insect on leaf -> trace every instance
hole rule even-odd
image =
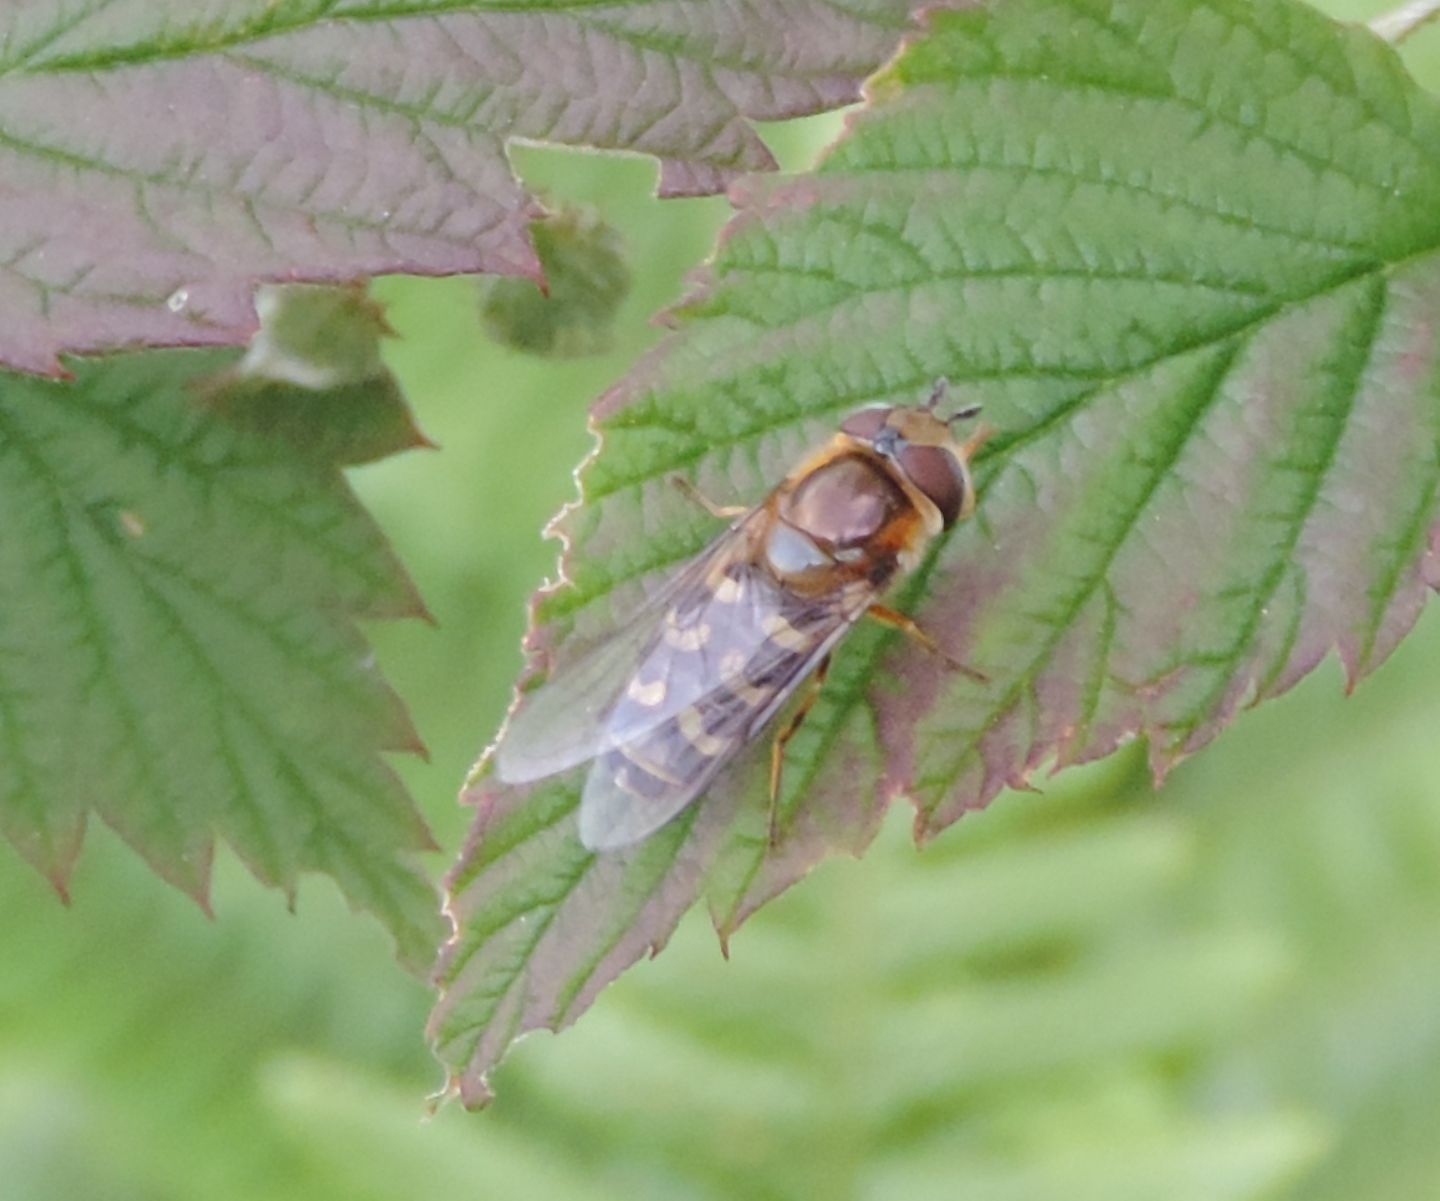
[[[575,839],[576,773],[523,789],[499,786],[481,767],[470,787],[476,829],[449,883],[455,932],[442,957],[434,1037],[463,1097],[483,1099],[485,1073],[521,1031],[569,1023],[619,970],[666,939],[685,908],[703,896],[723,936],[830,852],[863,850],[893,797],[912,799],[922,840],[1044,766],[1090,760],[1143,735],[1157,776],[1213,738],[1241,707],[1285,690],[1336,649],[1352,682],[1390,654],[1440,576],[1436,510],[1440,436],[1440,112],[1379,39],[1285,0],[1010,0],[931,17],[931,30],[870,85],[870,102],[814,175],[746,182],[706,283],[679,314],[679,331],[598,406],[602,445],[582,474],[582,503],[563,519],[566,582],[538,599],[530,648],[538,674],[602,631],[716,532],[665,480],[680,471],[718,501],[751,503],[858,405],[913,402],[936,376],[949,377],[955,405],[978,401],[996,433],[977,461],[978,515],[957,527],[894,599],[986,680],[959,674],[890,634],[862,627],[837,650],[828,687],[788,752],[776,850],[766,847],[763,752],[721,779],[702,802],[629,855],[588,855]]]

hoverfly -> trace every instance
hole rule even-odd
[[[675,481],[691,498],[731,525],[605,640],[524,698],[500,738],[495,763],[502,781],[528,783],[590,762],[580,802],[579,833],[584,847],[597,852],[620,849],[649,837],[696,800],[736,755],[753,742],[807,679],[815,685],[778,732],[772,744],[770,782],[772,844],[784,749],[815,700],[834,646],[866,614],[909,635],[958,670],[985,678],[948,658],[913,620],[876,602],[888,586],[917,565],[931,540],[972,512],[975,500],[968,464],[986,431],[958,442],[950,426],[978,412],[972,407],[944,420],[935,412],[947,388],[942,379],[924,406],[867,406],[849,416],[829,443],[804,460],[755,508],[714,506],[686,483]]]

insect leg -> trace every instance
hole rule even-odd
[[[986,424],[981,424],[960,447],[964,459],[967,463],[973,458],[977,451],[997,434],[996,428]],[[966,410],[956,416],[969,415],[975,415],[970,410]]]
[[[908,616],[884,605],[872,604],[867,611],[867,615],[881,624],[900,631],[930,653],[936,655],[951,669],[959,672],[980,683],[989,683],[989,676],[958,661],[945,652],[931,635]]]
[[[668,481],[688,499],[718,519],[731,520],[749,512],[749,508],[743,505],[725,506],[717,504],[704,495],[689,481],[680,475],[671,475]]]
[[[830,659],[828,653],[820,662],[810,680],[806,695],[772,742],[769,796],[768,845],[772,851],[778,846],[778,807],[785,746],[798,731],[816,702],[828,674]]]

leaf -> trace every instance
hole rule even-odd
[[[1440,950],[1433,935],[1440,918],[1440,790],[1435,789],[1440,756],[1433,734],[1440,704],[1432,682],[1440,665],[1437,613],[1431,612],[1373,689],[1342,705],[1314,690],[1247,722],[1171,785],[1176,798],[1205,822],[1202,857],[1186,906],[1224,921],[1257,922],[1276,932],[1294,952],[1297,971],[1249,1034],[1226,1049],[1202,1090],[1225,1094],[1234,1088],[1304,1106],[1326,1120],[1337,1136],[1294,1193],[1294,1201],[1363,1197],[1377,1201],[1396,1201],[1423,1194],[1440,1165],[1432,1133],[1440,1114]],[[1305,755],[1274,756],[1277,739],[1303,729]]]
[[[398,382],[382,361],[379,349],[380,336],[392,333],[378,304],[371,300],[365,285],[342,287],[294,285],[262,288],[256,303],[264,323],[237,366],[202,391],[209,408],[235,426],[287,441],[292,448],[324,465],[345,466],[365,464],[409,448],[434,448],[416,424]]]
[[[77,365],[73,384],[0,376],[0,493],[8,528],[0,547],[0,830],[64,895],[90,811],[98,813],[166,879],[207,907],[214,838],[224,837],[259,879],[293,894],[300,871],[330,873],[353,904],[376,914],[393,934],[404,962],[425,964],[435,943],[435,897],[411,853],[434,846],[424,824],[379,750],[423,750],[398,699],[381,678],[355,621],[424,614],[412,586],[332,464],[276,438],[266,439],[220,418],[200,395],[233,356],[194,351],[137,354]]]
[[[572,357],[601,353],[609,348],[613,322],[630,288],[630,276],[620,235],[591,211],[577,207],[558,210],[534,225],[531,230],[546,284],[545,292],[532,280],[490,277],[481,281],[481,314],[492,337],[513,349],[543,356]]]
[[[1201,818],[1138,812],[1149,795],[1137,773],[1107,768],[1043,801],[1003,806],[916,861],[899,822],[889,824],[865,865],[835,864],[747,928],[733,964],[722,963],[700,924],[682,926],[662,961],[630,976],[565,1040],[529,1039],[499,1072],[501,1095],[482,1127],[574,1148],[576,1166],[593,1182],[648,1180],[655,1195],[813,1197],[978,1196],[1050,1201],[1054,1198],[1268,1198],[1321,1151],[1321,1127],[1285,1101],[1200,1089],[1206,1067],[1250,1030],[1291,978],[1289,949],[1258,922],[1200,921],[1173,901],[1193,881]],[[599,1080],[606,1081],[604,1106],[594,1104]]]
[[[414,1037],[427,1000],[423,982],[395,969],[376,925],[355,920],[329,881],[301,880],[299,922],[226,856],[217,858],[213,893],[223,919],[211,922],[176,892],[158,886],[141,861],[105,829],[97,829],[77,872],[74,902],[65,910],[12,855],[0,869],[0,903],[10,923],[0,1002],[6,1016],[0,1036],[6,1068],[0,1076],[0,1159],[5,1163],[5,1201],[51,1201],[59,1197],[105,1198],[109,1201],[318,1201],[355,1195],[300,1168],[291,1140],[293,1127],[275,1120],[261,1092],[270,1062],[297,1050],[402,1073],[410,1092],[412,1121],[428,1076]]]
[[[1284,691],[1336,647],[1353,681],[1385,657],[1409,628],[1440,573],[1436,527],[1440,272],[1440,108],[1411,82],[1388,46],[1287,1],[1012,0],[934,19],[932,31],[873,84],[871,101],[815,175],[745,185],[707,282],[677,316],[681,329],[597,407],[602,446],[582,474],[582,504],[560,520],[566,582],[540,597],[530,646],[537,671],[597,634],[715,533],[665,481],[682,470],[718,501],[754,501],[852,408],[875,401],[914,402],[943,374],[958,405],[979,400],[997,433],[979,463],[980,514],[945,541],[896,599],[990,681],[982,685],[869,628],[846,641],[817,708],[788,748],[780,850],[766,854],[762,756],[732,773],[695,811],[631,855],[587,856],[572,832],[580,781],[566,777],[526,791],[499,787],[480,765],[468,792],[478,811],[473,837],[450,879],[453,938],[442,956],[435,1039],[467,1100],[483,1098],[485,1071],[521,1031],[570,1022],[620,969],[663,942],[694,897],[705,895],[722,937],[828,853],[864,849],[891,797],[911,796],[923,839],[1047,763],[1082,763],[1144,734],[1156,776],[1215,736],[1241,706]]]
[[[614,6],[586,0],[507,9],[475,0],[411,0],[399,5],[362,0],[168,0],[80,7],[57,0],[29,0],[0,14],[0,361],[29,371],[59,373],[58,353],[136,343],[193,345],[244,342],[255,329],[250,293],[256,279],[329,280],[396,271],[430,274],[483,271],[539,277],[526,226],[540,210],[509,170],[504,148],[510,138],[647,153],[660,159],[660,188],[667,196],[718,192],[739,172],[774,166],[750,122],[809,114],[857,99],[859,81],[892,53],[913,0],[758,0],[738,9],[720,0],[653,0]]]

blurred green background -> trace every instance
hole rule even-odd
[[[1043,796],[1007,795],[916,856],[899,813],[864,863],[832,862],[749,924],[724,963],[701,913],[692,913],[662,958],[634,969],[562,1038],[532,1037],[495,1076],[500,1100],[485,1114],[422,1115],[441,1074],[422,1044],[429,992],[396,968],[379,927],[348,912],[327,880],[308,880],[294,915],[221,852],[212,923],[95,825],[66,910],[12,852],[0,850],[0,895],[9,931],[0,983],[0,1201],[485,1198],[924,1198],[1404,1201],[1440,1196],[1440,724],[1440,617],[1432,609],[1394,659],[1347,701],[1334,662],[1284,699],[1253,712],[1155,794],[1135,752],[1056,779]],[[646,318],[679,295],[728,211],[723,200],[655,202],[649,161],[517,149],[517,168],[550,198],[591,204],[624,238],[634,279],[609,354],[563,361],[526,358],[486,339],[474,281],[385,281],[377,288],[401,337],[388,351],[438,452],[415,452],[355,473],[353,480],[411,569],[440,624],[374,628],[385,669],[412,707],[433,761],[398,764],[446,848],[457,848],[467,820],[453,799],[467,767],[497,726],[518,666],[525,598],[555,562],[538,528],[574,492],[570,472],[588,448],[584,410],[658,335]],[[832,117],[767,131],[788,166],[804,166],[839,127]],[[1425,83],[1440,84],[1440,33],[1427,33],[1406,50]],[[1329,5],[1340,16],[1370,16],[1383,5]]]

